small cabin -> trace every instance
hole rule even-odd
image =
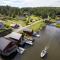
[[[0,54],[7,56],[11,54],[16,51],[17,47],[15,43],[9,40],[2,37],[0,39]]]
[[[22,30],[24,31],[23,32],[30,36],[32,36],[33,32],[34,31],[27,28],[26,28]]]
[[[15,29],[19,28],[19,25],[17,24],[11,24],[10,26]]]

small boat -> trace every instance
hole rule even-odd
[[[28,45],[33,45],[33,42],[31,41],[27,41],[24,43],[30,44]]]
[[[40,37],[40,35],[38,34],[36,34],[36,37]]]
[[[44,56],[45,58],[46,53],[47,55],[47,49],[49,48],[45,47],[44,51],[43,49],[40,55],[42,59]]]
[[[21,54],[23,54],[26,49],[22,48],[23,47],[18,47],[17,52]]]
[[[38,37],[40,37],[40,34],[39,34],[35,32],[34,31],[33,36]]]

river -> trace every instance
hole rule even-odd
[[[24,53],[25,54],[21,55],[17,54],[12,60],[60,60],[60,29],[53,26],[47,25],[46,28],[39,32],[40,36],[40,38],[35,38],[35,40],[34,45],[28,48],[27,49]],[[40,54],[42,50],[42,48],[43,50],[45,46],[46,46],[50,47],[48,49],[48,56],[47,54],[46,58],[42,59],[40,56]],[[4,59],[3,58],[3,60],[4,60]]]

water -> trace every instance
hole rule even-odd
[[[57,21],[55,22],[59,24],[60,24],[60,20],[59,20]]]
[[[18,54],[11,60],[60,60],[60,29],[53,26],[51,26],[47,25],[45,29],[39,32],[41,36],[39,37],[41,38],[36,38],[36,39],[33,46],[29,48],[27,48],[27,49],[23,55],[20,55]],[[48,55],[43,59],[40,57],[40,54],[43,48],[44,50],[45,46],[49,47],[48,48]]]

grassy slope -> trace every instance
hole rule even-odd
[[[40,21],[33,25],[28,28],[32,29],[34,31],[38,31],[39,29],[43,29],[41,28],[46,25],[45,24],[41,19]]]
[[[56,27],[59,28],[60,28],[60,24],[56,24]]]
[[[15,23],[16,23],[22,26],[26,26],[25,22],[20,20],[7,20],[4,22],[8,25]]]

